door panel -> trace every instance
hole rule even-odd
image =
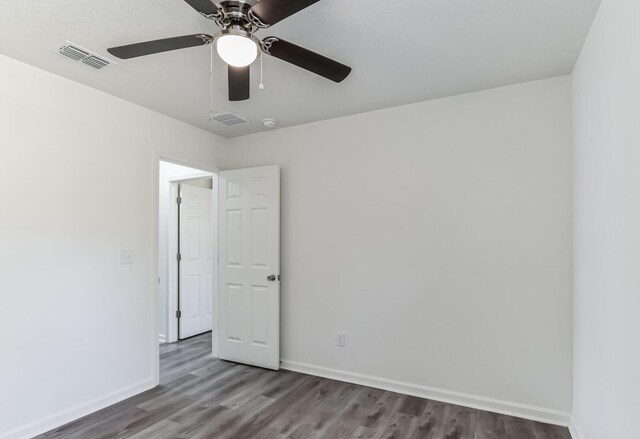
[[[182,202],[180,206],[180,277],[179,308],[181,312],[181,317],[179,321],[179,338],[182,339],[212,330],[213,320],[212,307],[214,255],[213,249],[212,190],[183,183],[180,187]]]
[[[279,370],[279,311],[280,307],[279,274],[279,243],[280,197],[279,166],[262,167],[220,172],[219,177],[219,204],[220,208],[219,243],[219,327],[218,340],[219,358]],[[273,281],[268,280],[270,275],[276,275]]]

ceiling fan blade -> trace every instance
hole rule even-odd
[[[229,101],[240,101],[249,99],[250,93],[250,66],[242,67],[235,67],[228,64],[228,85]]]
[[[186,3],[190,5],[194,9],[205,16],[209,15],[213,15],[217,14],[220,8],[209,0],[185,0]]]
[[[106,49],[111,54],[122,59],[127,59],[168,51],[204,45],[214,37],[204,34],[195,34],[156,40],[138,43]]]
[[[263,40],[263,51],[268,54],[280,59],[317,74],[338,83],[344,80],[351,73],[351,68],[345,65],[304,48],[275,37],[268,37]]]
[[[320,0],[261,0],[250,9],[251,14],[258,18],[263,23],[268,26],[273,25],[286,18],[310,6],[319,1]]]

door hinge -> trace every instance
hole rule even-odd
[[[177,204],[181,204],[182,202],[182,197],[180,196],[178,196],[176,200]]]
[[[176,312],[176,318],[179,318],[177,319],[181,318],[181,312],[182,311],[178,310]]]
[[[178,253],[176,256],[176,259],[179,263],[181,260],[181,254]]]

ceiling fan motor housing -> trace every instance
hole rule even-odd
[[[248,1],[240,0],[225,1],[220,3],[220,8],[218,13],[209,15],[202,13],[202,15],[211,20],[215,21],[218,26],[223,30],[232,28],[241,29],[249,33],[253,33],[260,28],[265,28],[269,26],[260,21],[250,10],[253,5],[258,2],[255,0]]]

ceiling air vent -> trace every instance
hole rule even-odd
[[[111,64],[110,63],[110,62],[94,55],[92,55],[88,57],[83,59],[82,62],[87,65],[88,65],[97,69],[101,69]]]
[[[91,55],[80,48],[70,45],[65,45],[60,48],[59,51],[61,54],[77,61],[85,58]]]
[[[248,122],[249,121],[233,113],[229,112],[220,113],[213,116],[213,120],[227,126],[231,126],[239,124]]]
[[[114,63],[111,61],[96,54],[73,43],[67,41],[57,48],[57,52],[75,61],[80,61],[86,65],[96,69],[101,69]]]

